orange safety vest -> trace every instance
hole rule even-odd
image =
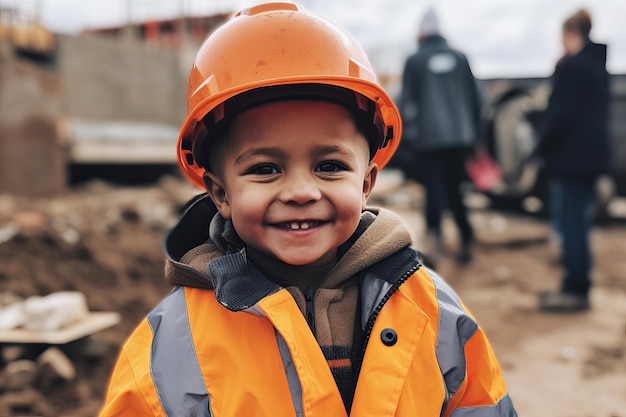
[[[212,290],[178,286],[137,328],[120,353],[100,416],[213,416],[218,417],[263,416],[346,417],[346,410],[326,360],[303,315],[289,292],[283,289],[264,297],[255,305],[243,311],[232,312],[218,302]],[[351,416],[515,417],[516,413],[508,396],[498,363],[484,334],[447,284],[431,271],[421,267],[400,285],[390,291],[375,277],[366,275],[362,289],[365,293],[377,287],[384,300],[367,330],[368,339],[351,411]]]

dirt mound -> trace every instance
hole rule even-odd
[[[90,311],[117,311],[123,318],[117,326],[95,334],[89,344],[96,345],[97,354],[93,354],[94,345],[86,351],[76,343],[61,346],[62,350],[74,363],[77,372],[75,380],[46,387],[34,386],[47,402],[47,406],[39,405],[29,410],[23,404],[34,400],[33,394],[21,392],[18,400],[15,393],[10,393],[10,400],[17,404],[11,411],[20,415],[45,412],[54,415],[85,417],[95,415],[101,403],[110,371],[121,344],[143,317],[170,289],[163,276],[164,262],[162,242],[167,229],[174,223],[183,204],[198,191],[173,178],[166,178],[154,187],[118,187],[98,181],[92,181],[59,198],[51,199],[32,199],[0,195],[0,230],[4,231],[6,241],[0,243],[0,286],[2,293],[22,298],[37,295],[45,295],[59,291],[79,291],[85,294]],[[47,347],[38,345],[30,345],[19,354],[21,358],[34,359]],[[0,405],[3,396],[0,390]]]

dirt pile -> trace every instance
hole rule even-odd
[[[163,277],[164,258],[161,246],[165,232],[175,221],[182,206],[197,190],[186,187],[181,181],[166,177],[157,186],[141,188],[121,188],[95,180],[56,199],[29,199],[0,194],[0,237],[0,286],[2,294],[22,298],[64,291],[84,292],[90,311],[117,311],[123,318],[118,325],[94,335],[91,339],[59,346],[60,350],[74,363],[76,375],[67,381],[57,377],[55,384],[44,384],[36,380],[19,390],[0,388],[0,408],[11,409],[13,415],[94,416],[101,403],[110,371],[120,345],[141,319],[170,289]],[[32,344],[15,351],[15,346],[3,345],[2,370],[16,359],[36,361],[49,346]]]

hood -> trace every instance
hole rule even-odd
[[[607,56],[607,45],[598,43],[588,42],[585,46],[579,53],[577,56],[588,60],[593,62],[598,65],[600,65],[604,68],[606,66]]]
[[[191,200],[184,210],[177,224],[165,238],[164,247],[167,256],[165,274],[169,284],[203,288],[216,289],[225,285],[231,286],[235,283],[223,282],[232,279],[232,274],[220,274],[220,265],[233,265],[233,257],[238,257],[237,264],[246,263],[245,246],[238,237],[229,221],[224,221],[217,211],[205,192]],[[321,287],[332,288],[339,286],[353,275],[411,244],[411,238],[402,220],[389,210],[378,208],[368,208],[363,213],[358,227],[354,234],[339,250],[337,263],[322,282]],[[254,266],[248,265],[246,275],[255,271],[260,273]]]
[[[433,34],[435,35],[430,35],[423,38],[419,41],[419,49],[439,48],[443,48],[448,46],[447,40],[443,36],[438,34]]]

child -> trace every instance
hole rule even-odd
[[[166,241],[167,258],[166,275],[175,288],[142,322],[124,346],[114,370],[101,416],[435,416],[516,416],[498,364],[482,330],[444,281],[421,265],[402,221],[389,211],[365,207],[378,173],[397,149],[401,126],[397,108],[379,85],[363,51],[345,31],[326,20],[291,3],[273,3],[245,9],[211,35],[199,51],[189,79],[189,115],[181,129],[178,153],[180,166],[190,181],[208,192],[192,201]]]

